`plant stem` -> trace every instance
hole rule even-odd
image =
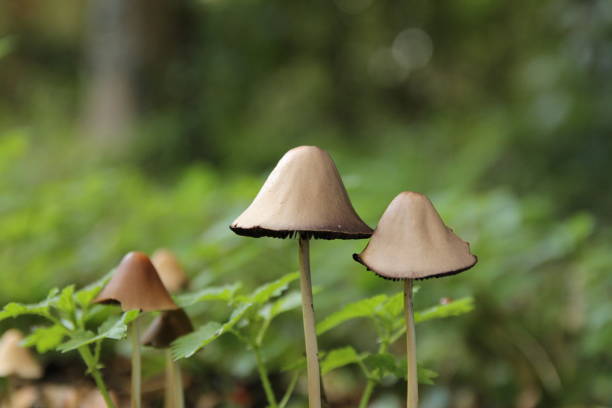
[[[280,403],[279,404],[279,408],[283,408],[287,405],[299,378],[299,373],[296,371],[292,376],[292,377],[285,393]]]
[[[309,252],[309,240],[301,236],[299,238],[299,253],[301,293],[303,318],[307,364],[309,408],[321,408],[321,390],[320,371],[318,357],[318,351],[312,293]]]
[[[375,380],[369,379],[367,383],[363,393],[360,401],[359,408],[367,408],[370,399],[376,384]]]
[[[78,350],[87,367],[90,374],[93,378],[99,391],[104,399],[107,406],[107,408],[116,408],[116,407],[109,393],[99,370],[97,366],[97,362],[94,358],[90,351],[89,346],[86,345],[79,348]]]
[[[270,408],[277,408],[278,406],[274,392],[268,376],[267,370],[259,346],[253,344],[252,346],[255,354],[257,367],[259,372],[260,377],[268,402]]]
[[[416,345],[414,321],[412,295],[412,279],[406,279],[404,287],[405,315],[407,346],[407,408],[418,408],[418,381],[417,372],[416,349]]]
[[[132,346],[132,360],[131,393],[131,408],[141,408],[141,359],[139,333],[139,322],[140,318],[136,318],[131,324],[129,331],[129,334]]]
[[[376,386],[377,382],[372,376],[363,362],[361,361],[359,364],[362,370],[368,379],[363,393],[359,404],[359,408],[367,408],[369,401]],[[389,343],[389,336],[387,332],[384,336],[379,347],[378,354],[386,353]]]

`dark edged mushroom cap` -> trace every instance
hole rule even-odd
[[[307,238],[338,239],[360,239],[370,237],[373,230],[363,222],[354,210],[335,164],[327,152],[315,146],[302,146],[290,150],[283,156],[269,176],[251,205],[229,226],[236,234],[254,237],[266,236],[280,238],[292,237],[297,234]]]
[[[142,344],[156,348],[168,348],[173,341],[180,337],[189,333],[193,332],[193,326],[188,316],[183,309],[178,309],[169,311],[163,312],[154,320],[144,334],[141,340]]]
[[[29,349],[20,345],[23,339],[22,333],[16,329],[10,329],[5,332],[0,340],[0,377],[14,376],[24,379],[37,379],[42,377],[42,368],[39,362],[33,356]]]
[[[188,278],[175,255],[169,249],[157,249],[151,258],[151,260],[162,282],[168,291],[172,293],[176,292],[185,287],[188,281]]]
[[[124,311],[138,309],[143,311],[166,310],[178,309],[159,277],[157,272],[147,255],[141,252],[129,252],[122,260],[111,279],[93,302],[98,303],[118,303]]]
[[[366,248],[359,254],[354,254],[353,258],[383,278],[394,279],[422,279],[454,274],[467,270],[476,264],[478,258],[470,253],[469,244],[457,236],[450,228],[446,227],[430,200],[422,194],[407,191],[399,194],[389,205],[383,215]]]

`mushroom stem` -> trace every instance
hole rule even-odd
[[[170,349],[166,349],[165,353],[166,359],[166,385],[164,401],[164,408],[173,408],[174,395],[175,391],[174,368],[174,362],[171,355]]]
[[[301,295],[305,341],[307,365],[309,408],[321,408],[321,388],[320,371],[318,357],[318,351],[312,293],[309,252],[309,240],[300,235],[299,240],[299,250]]]
[[[175,384],[174,386],[175,388],[175,408],[184,408],[184,393],[183,389],[182,376],[179,364],[175,361],[173,361],[174,370],[173,368]]]
[[[141,408],[141,355],[139,335],[139,322],[140,318],[136,318],[131,324],[129,334],[132,346],[132,364],[131,387],[131,408]]]
[[[406,328],[407,348],[407,408],[418,408],[418,379],[417,372],[416,349],[416,345],[414,321],[412,294],[412,279],[406,279],[404,287],[405,317]]]

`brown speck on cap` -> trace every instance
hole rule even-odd
[[[116,271],[109,282],[93,302],[98,303],[119,303],[123,311],[138,309],[142,311],[169,310],[179,309],[162,283],[155,268],[146,254],[139,252],[130,252],[123,258]]]
[[[38,361],[33,357],[31,351],[20,344],[23,339],[23,334],[18,330],[14,329],[10,329],[5,332],[0,340],[0,377],[15,376],[24,379],[39,379],[42,375],[42,368]]]
[[[173,341],[186,334],[193,332],[193,326],[188,316],[182,308],[177,310],[167,311],[159,315],[151,324],[144,334],[141,340],[142,344],[156,348],[168,348]]]
[[[411,192],[402,192],[391,202],[385,211],[366,248],[359,254],[354,254],[353,258],[381,277],[389,279],[422,279],[455,274],[467,270],[476,264],[477,258],[470,251],[469,244],[461,239],[450,229],[446,227],[430,200],[422,194]]]
[[[166,249],[157,249],[151,259],[151,260],[162,282],[168,291],[172,293],[180,290],[185,287],[188,281],[188,278],[175,255],[170,251]]]
[[[267,179],[252,203],[229,227],[236,233],[243,236],[285,238],[299,235],[305,238],[338,239],[360,239],[370,237],[373,231],[359,217],[352,205],[335,164],[327,152],[315,146],[301,146],[288,151],[278,163]]]

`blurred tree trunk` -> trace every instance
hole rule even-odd
[[[136,106],[134,76],[140,58],[138,24],[135,20],[139,2],[124,0],[89,0],[88,5],[88,14],[85,50],[87,69],[85,89],[85,109],[83,118],[85,135],[90,138],[96,147],[111,151],[118,150],[131,138]]]

